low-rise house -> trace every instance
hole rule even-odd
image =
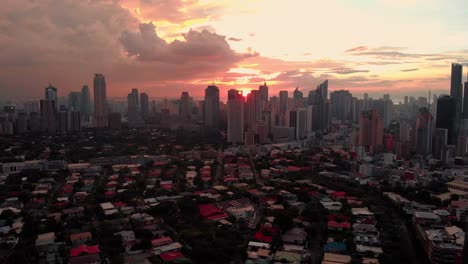
[[[217,220],[224,219],[228,217],[227,213],[226,213],[214,205],[212,204],[200,204],[199,207],[200,215],[204,218],[212,221]]]
[[[331,242],[326,244],[325,243],[323,250],[324,252],[333,253],[342,253],[346,252],[347,248],[347,247],[345,243],[337,242]]]
[[[335,254],[331,253],[325,253],[324,256],[322,263],[323,264],[347,264],[351,263],[352,258],[348,255]]]
[[[160,247],[165,245],[173,243],[173,241],[171,237],[170,237],[164,236],[166,237],[162,237],[151,240],[151,243],[154,249],[155,248]]]
[[[287,244],[304,245],[304,244],[307,240],[307,233],[304,228],[295,227],[287,231],[282,235],[282,239],[283,243]]]
[[[88,245],[81,245],[81,246],[73,248],[70,249],[70,253],[69,264],[97,264],[101,263],[100,250],[98,245],[86,246]]]
[[[81,233],[74,233],[70,234],[69,239],[70,237],[70,242],[75,246],[85,244],[92,239],[92,235],[91,232],[83,232]]]
[[[178,251],[182,249],[182,245],[180,243],[176,242],[174,243],[173,243],[158,247],[154,248],[154,253],[155,255],[159,255],[166,252],[171,252]]]
[[[247,251],[247,255],[248,259],[245,263],[259,263],[263,262],[266,263],[271,261],[272,259],[272,253],[270,249],[270,244],[266,243],[251,241],[248,244]]]
[[[329,230],[342,231],[350,230],[351,226],[350,222],[345,222],[347,221],[341,222],[333,221],[332,219],[332,221],[328,221],[327,226]]]
[[[120,236],[122,239],[122,243],[127,252],[129,251],[132,246],[136,243],[136,238],[135,233],[131,230],[122,230],[122,231],[114,233],[114,235]]]
[[[290,252],[284,251],[277,251],[275,254],[274,259],[274,263],[277,264],[287,263],[288,264],[298,264],[302,263],[302,255],[297,253]]]

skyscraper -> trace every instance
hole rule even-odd
[[[279,107],[280,113],[286,113],[288,104],[288,91],[280,91],[279,94]]]
[[[294,138],[297,140],[301,140],[306,138],[307,134],[307,109],[305,108],[297,108],[295,109],[290,111],[289,114],[289,127],[295,128],[294,129]]]
[[[58,115],[58,126],[57,126],[59,131],[63,132],[67,132],[68,128],[69,118],[69,112],[67,111],[59,111],[57,117]]]
[[[57,104],[57,88],[49,84],[49,86],[45,88],[45,100],[52,100],[56,102]]]
[[[139,108],[139,104],[140,106],[139,99],[139,93],[137,88],[133,88],[131,92],[131,93],[133,96],[134,97],[137,108],[138,110]]]
[[[261,121],[261,117],[262,113],[261,108],[261,102],[259,92],[258,90],[252,90],[247,96],[246,102],[245,104],[244,113],[246,126],[248,131],[255,131],[256,123],[257,121]]]
[[[91,109],[91,104],[90,93],[88,85],[83,85],[81,92],[81,98],[80,103],[81,103],[80,107],[81,116],[83,120],[83,121],[88,122],[90,121],[90,116],[92,112]]]
[[[206,127],[213,128],[218,128],[220,119],[220,106],[219,91],[218,87],[214,85],[210,85],[205,89],[204,114],[204,123]]]
[[[44,122],[42,126],[43,130],[47,131],[48,132],[54,132],[56,131],[58,127],[57,117],[57,112],[56,101],[52,100],[40,100],[40,110],[43,121]]]
[[[350,92],[346,90],[339,90],[330,93],[330,107],[331,117],[341,121],[350,120],[351,118],[351,108],[352,96]]]
[[[316,91],[321,94],[321,96],[325,102],[328,98],[328,80],[325,80],[325,81],[318,85]]]
[[[39,113],[39,105],[37,101],[28,101],[24,103],[24,109],[27,114],[35,113]]]
[[[189,120],[191,119],[190,106],[190,97],[188,92],[182,92],[180,99],[179,110],[179,115],[182,119],[183,120]]]
[[[105,78],[103,74],[95,74],[94,81],[94,126],[97,128],[104,128],[108,127],[108,110],[106,92],[106,83]]]
[[[142,119],[145,120],[148,118],[149,110],[149,98],[147,94],[145,93],[141,93],[140,96],[140,110]]]
[[[361,114],[359,130],[359,145],[365,147],[367,151],[371,153],[375,153],[381,151],[383,147],[383,127],[382,120],[378,114],[377,110],[373,109],[374,110],[363,111]]]
[[[259,86],[259,97],[262,102],[265,103],[269,100],[269,89],[265,81],[264,84]],[[263,108],[262,110],[264,110]]]
[[[467,76],[467,80],[464,85],[464,89],[463,106],[463,117],[464,119],[468,119],[468,73]]]
[[[81,111],[81,92],[70,92],[68,98],[68,107],[69,111]]]
[[[244,139],[244,98],[241,92],[237,90],[232,89],[228,91],[227,112],[227,139],[228,143],[243,143]]]
[[[456,109],[457,113],[461,113],[462,109],[462,74],[463,67],[461,64],[453,63],[451,66],[451,81],[450,92],[450,96],[456,101],[457,105]]]
[[[430,153],[431,153],[432,149],[433,122],[433,118],[431,114],[428,109],[424,107],[419,110],[419,114],[417,118],[416,125],[415,137],[416,143],[416,153],[424,157]]]
[[[128,95],[127,98],[127,113],[128,125],[132,127],[134,127],[142,124],[140,115],[139,114],[139,110],[138,105],[139,99],[138,90],[134,88]]]
[[[455,144],[456,140],[455,130],[456,116],[456,100],[450,96],[446,95],[441,95],[437,101],[436,128],[441,129],[447,129],[448,133],[447,134],[447,143],[450,145]]]
[[[327,96],[328,98],[328,80],[327,80],[320,84],[319,84],[314,92],[309,94],[310,98],[309,98],[312,103],[311,115],[309,118],[312,123],[312,131],[323,131],[328,128],[329,120],[329,106]]]
[[[293,99],[303,99],[303,92],[299,90],[299,87],[296,87],[293,93]]]
[[[81,130],[81,113],[77,111],[71,111],[69,112],[68,113],[68,121],[67,130],[70,132],[77,132]]]
[[[279,94],[279,122],[280,126],[286,126],[286,116],[288,108],[288,91],[280,91]]]

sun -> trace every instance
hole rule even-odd
[[[242,95],[245,97],[250,93],[252,89],[246,88],[242,88],[238,90],[242,93]]]

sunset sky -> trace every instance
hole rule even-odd
[[[59,89],[59,96],[64,96],[86,84],[92,85],[93,73],[102,73],[106,76],[109,96],[124,96],[135,87],[153,97],[179,97],[182,91],[187,91],[196,98],[202,98],[205,87],[213,82],[220,87],[222,97],[226,97],[226,91],[231,88],[255,89],[265,80],[270,87],[270,96],[284,89],[291,91],[298,85],[306,93],[323,80],[329,79],[330,90],[347,89],[359,96],[366,92],[376,96],[391,92],[396,98],[405,95],[426,95],[428,90],[438,93],[449,90],[450,64],[454,61],[468,66],[468,5],[466,0],[286,0],[47,0],[3,0],[0,6],[0,96],[18,97],[27,96],[42,96],[44,87],[50,82]],[[464,81],[467,74],[464,68]]]

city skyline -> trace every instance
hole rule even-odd
[[[59,96],[64,96],[73,91],[79,91],[83,85],[92,86],[92,75],[99,72],[106,76],[108,97],[125,97],[133,86],[154,98],[178,98],[183,91],[187,91],[195,98],[202,98],[207,85],[213,83],[219,87],[221,100],[226,101],[228,89],[251,90],[266,81],[272,95],[276,95],[282,90],[292,91],[298,85],[302,91],[309,91],[326,79],[333,83],[331,91],[346,89],[356,95],[367,93],[373,96],[391,93],[392,97],[401,98],[405,95],[426,96],[429,89],[435,94],[450,94],[450,63],[468,64],[468,53],[464,40],[468,39],[467,22],[463,1],[455,1],[448,5],[443,1],[363,1],[351,3],[344,1],[295,1],[289,4],[279,1],[159,1],[157,5],[151,1],[62,1],[49,0],[40,2],[20,1],[9,1],[0,8],[2,22],[0,44],[4,49],[1,55],[4,70],[0,75],[0,96],[5,97],[33,97],[41,99],[48,82],[59,89]],[[466,70],[461,74],[465,82]]]

